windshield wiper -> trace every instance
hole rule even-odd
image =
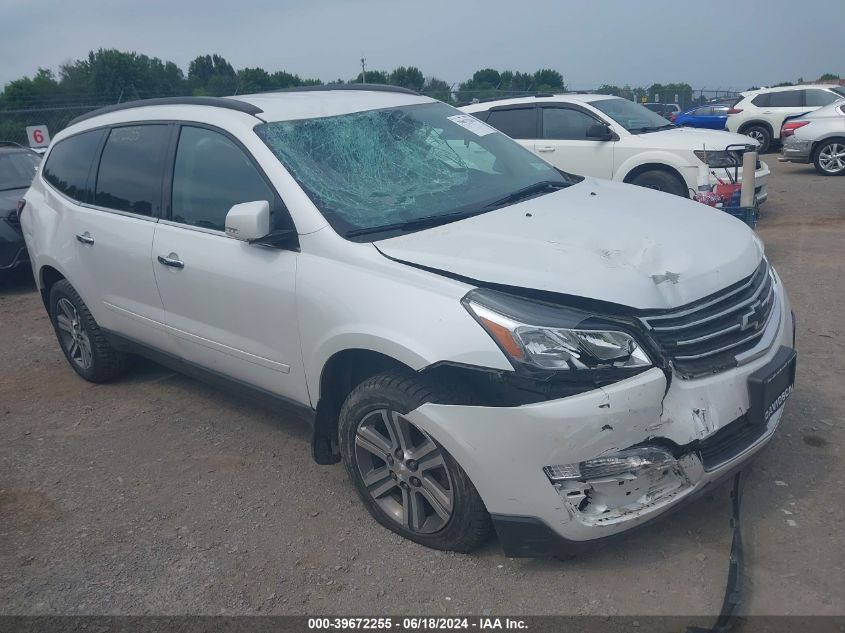
[[[675,124],[669,123],[664,125],[658,126],[646,126],[629,130],[630,132],[635,133],[644,133],[662,130],[677,127]]]
[[[564,188],[569,186],[573,183],[557,181],[542,181],[526,187],[525,187],[493,201],[484,206],[484,210],[490,210],[518,202],[525,199],[547,192]]]
[[[427,216],[390,224],[372,227],[366,227],[350,230],[345,233],[345,237],[353,237],[377,233],[395,231],[409,231],[435,227],[482,214],[487,212],[545,192],[567,187],[574,183],[563,181],[541,181],[511,193],[486,204],[479,209]]]
[[[353,237],[376,233],[395,231],[407,231],[433,227],[438,226],[484,213],[487,209],[479,211],[467,211],[429,216],[422,217],[390,224],[372,227],[366,227],[350,230],[345,233],[345,237]]]

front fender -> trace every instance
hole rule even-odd
[[[638,152],[624,158],[615,171],[613,179],[617,181],[624,182],[629,175],[636,169],[644,165],[651,165],[668,167],[677,173],[689,187],[696,188],[697,167],[691,161],[686,161],[675,153],[667,151],[657,151]]]

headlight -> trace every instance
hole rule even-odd
[[[709,166],[718,168],[727,167],[741,166],[741,158],[728,151],[716,151],[694,150],[694,153],[697,158]]]
[[[513,362],[525,364],[541,370],[570,371],[611,368],[636,369],[652,366],[652,362],[642,347],[632,335],[603,323],[601,319],[580,311],[527,300],[491,290],[479,289],[470,292],[463,300],[464,305]]]

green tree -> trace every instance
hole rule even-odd
[[[534,73],[533,79],[534,83],[533,89],[540,92],[557,91],[564,91],[566,88],[561,73],[552,69],[540,69]]]
[[[215,96],[230,95],[236,91],[238,83],[235,71],[231,64],[224,58],[218,54],[198,56],[190,62],[188,72],[188,82],[196,95],[211,95]]]
[[[388,72],[376,70],[366,70],[366,83],[371,84],[389,84]],[[359,73],[356,78],[352,79],[349,83],[364,83],[362,73]]]
[[[819,77],[818,81],[836,81],[840,80],[840,76],[838,74],[830,73],[824,73]]]
[[[239,94],[247,94],[267,91],[273,89],[275,86],[270,74],[262,68],[246,68],[242,69],[237,72],[237,90]]]
[[[402,66],[393,70],[388,77],[389,83],[392,85],[404,87],[418,92],[422,90],[425,82],[423,74],[417,67],[412,66],[406,67]]]
[[[425,95],[447,103],[452,103],[451,89],[450,85],[444,81],[434,77],[430,77],[426,81],[421,91]]]
[[[602,84],[596,91],[597,94],[607,95],[620,96],[622,92],[622,88],[618,86],[606,84]]]

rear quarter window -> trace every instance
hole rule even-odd
[[[488,124],[514,139],[533,139],[537,138],[537,112],[535,108],[516,108],[497,110],[491,110],[486,121]]]
[[[67,196],[79,202],[90,202],[91,193],[88,183],[89,173],[104,132],[103,130],[96,130],[72,136],[57,142],[50,152],[43,169],[43,178],[56,189]]]

